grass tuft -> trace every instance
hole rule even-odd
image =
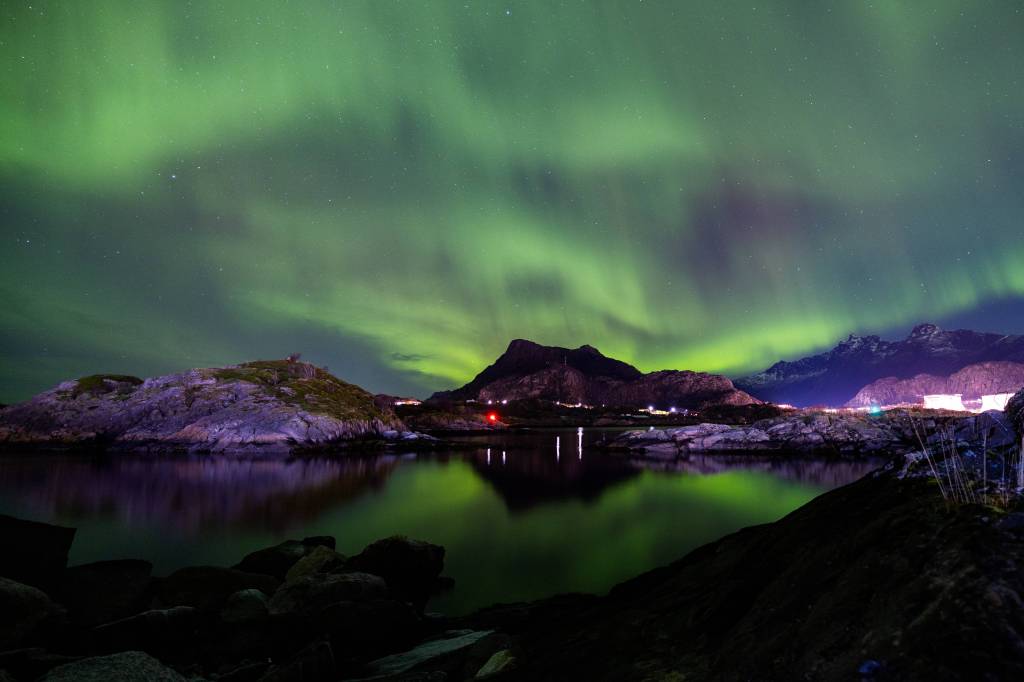
[[[109,374],[97,374],[79,378],[71,392],[71,397],[77,397],[84,394],[95,396],[112,392],[116,390],[120,393],[131,393],[135,387],[144,383],[141,378],[129,375]]]
[[[261,387],[268,394],[285,403],[298,406],[310,413],[322,414],[344,420],[355,420],[368,421],[392,417],[374,404],[373,395],[357,386],[343,381],[324,370],[309,363],[285,360],[263,360],[246,363],[233,367],[211,370],[212,376],[221,381],[244,381]]]

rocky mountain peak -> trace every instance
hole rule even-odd
[[[923,339],[928,338],[942,331],[938,326],[930,323],[923,323],[915,326],[910,333],[907,339]]]
[[[518,338],[510,344],[507,351],[466,385],[454,390],[434,394],[434,400],[503,400],[538,399],[574,403],[644,406],[653,404],[683,408],[725,404],[744,405],[758,402],[738,389],[725,377],[685,371],[667,371],[644,374],[632,365],[604,355],[596,348],[586,344],[574,349],[541,345]]]
[[[851,400],[861,388],[881,378],[909,379],[919,374],[946,377],[970,364],[993,361],[1024,362],[1024,337],[964,330],[946,331],[932,323],[923,323],[915,326],[908,336],[900,340],[888,341],[876,336],[859,336],[851,334],[832,349],[816,355],[789,362],[777,362],[764,371],[735,381],[736,387],[750,393],[759,399],[805,406],[817,404],[842,405]]]

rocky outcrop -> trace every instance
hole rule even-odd
[[[445,618],[423,614],[422,605],[442,581],[444,548],[417,540],[394,536],[374,543],[349,560],[333,551],[334,537],[318,537],[289,541],[249,554],[240,564],[263,573],[212,566],[185,567],[166,577],[150,577],[150,565],[145,561],[113,560],[61,569],[47,592],[7,578],[2,571],[18,565],[0,565],[0,680],[130,679],[206,679],[270,681],[314,681],[358,678],[389,670],[429,670],[468,671],[471,678],[506,640],[476,645],[490,633],[449,632]],[[34,533],[42,547],[54,535],[54,528],[41,524],[24,525],[20,539],[31,548]],[[288,581],[282,583],[276,576],[287,570]]]
[[[735,380],[737,387],[762,400],[801,406],[820,405],[843,405],[852,399],[858,390],[872,382],[885,377],[905,379],[921,374],[947,376],[971,364],[993,361],[1024,363],[1024,336],[1007,335],[961,330],[948,331],[931,324],[922,324],[915,327],[904,340],[888,341],[876,336],[850,336],[827,352],[793,361],[778,362],[762,372]]]
[[[611,443],[611,447],[644,452],[647,456],[671,459],[691,453],[753,452],[768,451],[794,453],[873,453],[904,449],[912,444],[914,436],[909,423],[886,419],[872,419],[863,415],[839,413],[798,413],[759,421],[749,425],[702,424],[673,428],[625,432]]]
[[[456,390],[437,393],[430,400],[435,402],[450,400],[502,401],[541,400],[574,404],[621,406],[635,408],[653,405],[660,408],[697,409],[720,405],[746,405],[760,402],[735,387],[725,376],[688,371],[665,370],[646,374],[623,362],[604,356],[595,348],[585,345],[576,349],[542,346],[526,340],[515,340],[495,363],[484,370],[468,384]]]
[[[43,678],[43,682],[108,682],[112,680],[118,680],[122,682],[185,682],[186,678],[170,668],[163,665],[156,659],[142,652],[130,651],[107,656],[88,658],[55,668]]]
[[[332,550],[336,547],[334,537],[308,537],[301,541],[293,540],[287,540],[277,545],[255,551],[245,556],[234,568],[243,572],[264,574],[273,576],[279,580],[283,581],[293,566],[303,558],[311,553],[318,547],[323,546]]]
[[[204,451],[288,451],[297,447],[344,444],[367,439],[404,442],[408,434],[402,422],[391,412],[376,405],[371,394],[312,365],[293,361],[261,361],[223,368],[201,369],[144,380],[120,375],[98,375],[66,382],[23,403],[0,409],[0,442],[61,445],[92,444],[109,447]]]
[[[47,630],[56,630],[64,615],[64,610],[39,589],[0,576],[0,651],[12,649],[31,644],[37,644]]]
[[[1021,511],[1005,515],[973,505],[946,506],[921,462],[922,476],[895,477],[888,471],[822,495],[777,522],[747,528],[698,549],[675,562],[617,586],[605,597],[525,619],[513,651],[518,666],[500,679],[539,682],[570,679],[601,680],[863,680],[999,680],[1024,678],[1024,634],[1019,595],[1024,593],[1024,525],[1016,523]]]
[[[0,575],[37,587],[49,587],[60,580],[67,565],[69,551],[75,535],[75,529],[20,519],[0,514]]]
[[[444,547],[399,536],[394,536],[375,542],[368,546],[359,554],[348,560],[345,565],[348,570],[363,571],[384,577],[393,596],[413,604],[422,610],[428,598],[436,592],[440,575],[443,569],[445,552]]]
[[[985,395],[1014,393],[1024,387],[1024,363],[996,361],[972,364],[948,376],[938,376],[927,374],[919,374],[910,378],[887,377],[873,382],[864,387],[847,403],[847,407],[865,407],[876,405],[920,404],[926,394],[961,394],[964,401],[979,400]]]
[[[1024,437],[1024,388],[1015,394],[1008,402],[1005,408],[1004,413],[1017,430],[1018,434]]]

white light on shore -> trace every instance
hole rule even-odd
[[[967,411],[962,401],[962,394],[934,394],[923,396],[924,406],[925,409],[940,409],[958,411]]]

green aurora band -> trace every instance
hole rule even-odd
[[[850,331],[895,331],[918,321],[946,319],[1024,296],[1024,40],[1024,15],[1018,3],[921,2],[481,2],[82,1],[8,2],[0,17],[0,207],[4,244],[0,252],[0,400],[16,400],[65,378],[106,370],[146,374],[299,352],[371,390],[421,394],[465,382],[517,337],[572,347],[586,342],[646,370],[681,367],[737,374],[829,345]],[[997,332],[1022,327],[1024,315],[983,317]]]

